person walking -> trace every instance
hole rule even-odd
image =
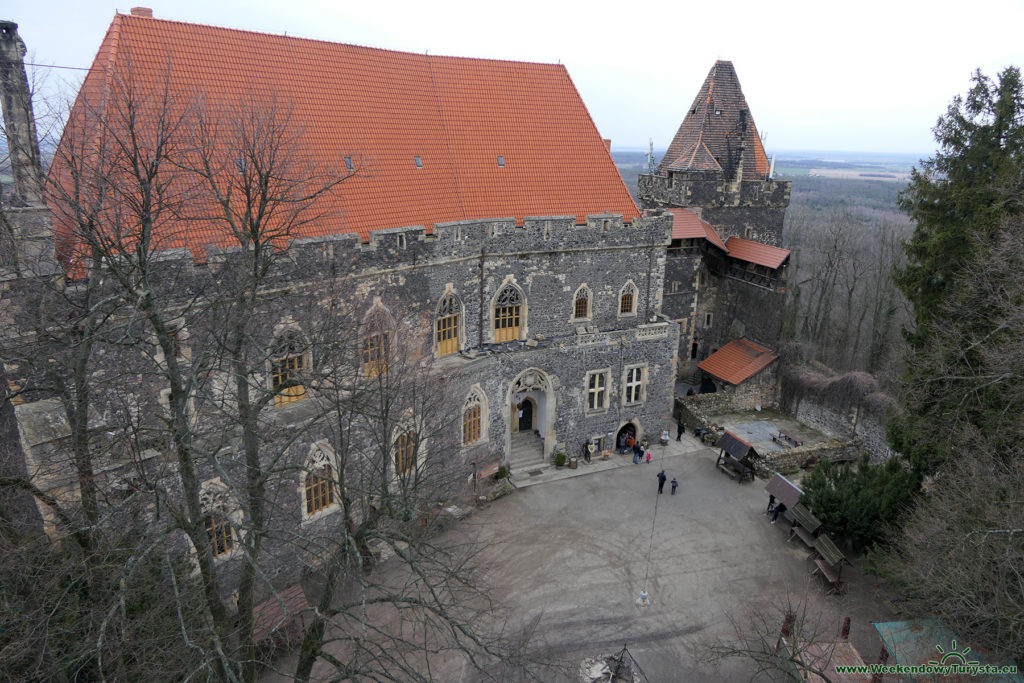
[[[681,417],[677,423],[677,436],[676,441],[680,441],[682,436],[685,432],[685,426],[684,422]]]
[[[770,493],[768,505],[765,514],[770,515],[774,510],[776,506],[776,499],[774,495]]]
[[[664,485],[667,479],[667,477],[663,469],[657,476],[658,482],[658,494],[662,494]]]
[[[673,477],[671,481],[671,495],[675,495],[678,484],[676,477]]]
[[[639,453],[634,447],[633,452],[633,464],[638,464],[639,462]]]

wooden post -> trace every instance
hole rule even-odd
[[[889,652],[887,648],[883,645],[880,651],[878,659],[878,664],[882,665],[886,664],[889,656]],[[880,683],[883,679],[883,675],[880,673],[875,673],[871,679],[871,683]]]

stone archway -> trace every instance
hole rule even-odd
[[[555,448],[555,397],[551,380],[547,373],[534,367],[521,372],[509,385],[504,410],[506,429],[506,453],[510,468],[517,469],[544,464]]]

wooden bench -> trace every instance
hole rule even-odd
[[[822,534],[815,539],[814,545],[816,552],[814,560],[817,567],[813,573],[820,573],[828,580],[831,585],[829,593],[841,593],[843,585],[841,578],[842,566],[846,559],[842,553],[826,535]]]
[[[740,460],[738,460],[729,454],[723,453],[718,458],[716,465],[719,469],[737,480],[738,484],[748,480],[753,482],[754,476],[754,468]]]

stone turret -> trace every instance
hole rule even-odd
[[[732,63],[719,60],[714,64],[660,163],[656,174],[639,176],[638,197],[645,208],[690,208],[715,227],[723,239],[733,236],[752,239],[775,246],[781,245],[782,222],[790,197],[790,183],[769,178],[769,163]]]
[[[8,147],[11,170],[14,181],[13,188],[2,196],[3,221],[0,225],[0,277],[6,279],[13,276],[48,275],[56,272],[52,223],[45,203],[44,178],[41,166],[39,147],[28,82],[23,59],[26,51],[24,43],[17,32],[17,23],[0,20],[0,98]]]

